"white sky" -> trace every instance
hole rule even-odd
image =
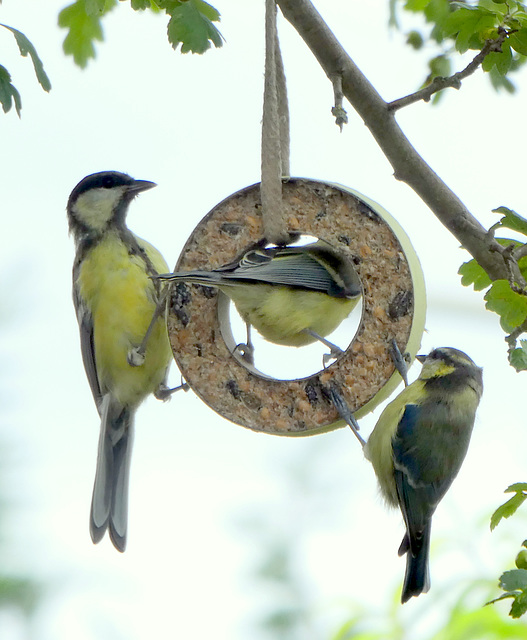
[[[296,600],[253,578],[268,549],[266,533],[292,544],[295,570],[310,608],[312,626],[302,638],[327,638],[351,614],[354,601],[375,609],[378,624],[404,574],[404,561],[396,557],[403,530],[398,513],[386,513],[378,496],[373,472],[347,429],[307,439],[285,439],[253,433],[220,419],[191,393],[178,395],[167,405],[149,399],[139,411],[132,472],[129,545],[120,556],[107,540],[94,548],[87,532],[99,424],[80,358],[77,327],[70,297],[73,244],[67,233],[65,206],[70,191],[85,174],[113,168],[160,185],[134,202],[128,220],[131,229],[157,246],[173,266],[191,230],[213,206],[234,191],[259,180],[263,53],[263,2],[217,1],[225,47],[201,57],[174,53],[165,39],[165,17],[135,14],[125,2],[105,20],[106,42],[98,46],[98,57],[83,73],[63,56],[56,18],[66,0],[3,0],[0,21],[23,31],[35,44],[54,87],[48,96],[37,86],[29,60],[20,59],[12,34],[0,32],[1,63],[9,69],[24,101],[21,121],[12,113],[0,116],[2,334],[2,485],[11,508],[8,526],[10,554],[2,560],[2,572],[30,573],[50,586],[31,633],[13,614],[0,617],[2,640],[67,640],[178,638],[259,639],[255,624],[261,613]],[[511,562],[524,536],[520,517],[490,535],[487,516],[504,500],[503,491],[511,482],[525,480],[524,376],[510,369],[496,317],[484,311],[479,295],[461,288],[456,269],[468,257],[409,188],[393,179],[392,170],[359,118],[348,108],[350,121],[341,135],[331,118],[332,88],[312,56],[286,21],[279,21],[288,82],[292,125],[292,175],[342,182],[381,203],[405,228],[420,256],[428,286],[429,312],[422,350],[451,345],[465,350],[484,368],[486,389],[466,464],[434,518],[434,547],[449,546],[432,565],[432,591],[400,610],[410,640],[437,623],[437,612],[461,592],[449,593],[447,588],[479,577],[494,578]],[[451,91],[438,109],[421,103],[397,116],[404,130],[429,163],[487,227],[496,220],[489,210],[504,204],[525,214],[525,89],[515,97],[493,94],[481,73],[467,80],[460,92]],[[402,35],[387,32],[387,1],[319,0],[316,4],[352,57],[386,100],[414,91],[425,75],[424,61],[404,47]],[[372,430],[378,411],[361,422],[365,435]]]

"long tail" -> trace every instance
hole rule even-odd
[[[128,492],[130,465],[134,431],[134,409],[123,407],[108,394],[103,399],[101,409],[101,424],[96,472],[92,499],[90,521],[90,532],[92,540],[95,544],[101,540],[108,528],[112,542],[118,551],[124,552],[126,546],[128,511]]]
[[[425,527],[415,549],[411,550],[408,534],[405,534],[399,550],[399,555],[407,554],[406,570],[401,598],[402,605],[409,600],[412,596],[418,596],[422,593],[427,593],[430,587],[429,566],[429,557],[431,526],[430,520]]]

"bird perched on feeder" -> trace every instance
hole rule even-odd
[[[159,304],[161,295],[159,283],[151,278],[168,268],[162,256],[152,245],[133,234],[126,226],[126,217],[130,203],[140,193],[157,185],[153,182],[132,179],[129,175],[113,171],[106,171],[86,176],[73,190],[66,205],[69,227],[75,241],[76,253],[73,269],[73,298],[80,331],[81,350],[85,369],[101,422],[96,473],[91,507],[90,530],[93,543],[99,543],[108,528],[113,545],[121,552],[125,550],[127,535],[128,491],[135,412],[143,400],[151,393],[161,398],[166,398],[165,386],[171,355],[165,322]]]
[[[466,353],[453,348],[437,348],[426,356],[416,356],[424,365],[418,378],[401,392],[383,411],[364,448],[365,457],[372,463],[383,496],[389,505],[400,507],[406,527],[406,532],[399,549],[399,556],[406,554],[407,562],[401,600],[403,604],[413,597],[429,590],[429,551],[432,515],[458,473],[467,452],[477,409],[483,390],[482,371]]]
[[[351,262],[322,240],[307,245],[263,248],[250,250],[238,261],[210,271],[200,270],[163,274],[158,277],[168,282],[183,281],[218,288],[233,301],[240,315],[247,325],[253,326],[264,338],[275,344],[299,347],[319,340],[338,353],[340,349],[325,339],[349,315],[361,296],[362,291],[359,278]]]

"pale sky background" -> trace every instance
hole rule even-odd
[[[54,86],[49,96],[37,86],[30,61],[20,58],[12,34],[0,30],[1,63],[8,68],[24,102],[21,121],[14,112],[0,116],[1,233],[0,278],[3,287],[0,344],[2,364],[2,484],[10,518],[1,525],[7,551],[1,573],[29,574],[47,587],[32,629],[10,612],[0,615],[1,640],[149,640],[153,638],[265,640],[256,630],[261,616],[281,605],[309,604],[310,619],[301,640],[328,638],[362,604],[382,626],[389,599],[402,582],[405,561],[396,556],[403,530],[399,513],[387,513],[379,497],[373,472],[348,429],[302,440],[252,433],[217,416],[191,393],[176,395],[168,405],[149,399],[138,413],[132,470],[129,543],[125,555],[118,554],[107,539],[93,547],[87,529],[98,434],[98,419],[81,362],[77,326],[70,297],[73,242],[68,236],[65,209],[70,190],[88,173],[113,168],[160,185],[133,202],[128,220],[131,229],[157,246],[173,266],[191,230],[213,206],[233,192],[259,180],[263,57],[263,1],[217,0],[225,46],[202,57],[174,53],[165,37],[166,17],[135,13],[123,2],[105,21],[106,42],[97,46],[98,58],[83,72],[64,56],[56,16],[67,0],[3,0],[0,21],[23,31],[35,45]],[[526,480],[525,376],[510,369],[497,317],[484,310],[481,296],[461,287],[456,269],[469,257],[409,188],[393,179],[391,168],[358,116],[348,107],[350,121],[341,135],[331,116],[332,88],[311,54],[287,22],[278,21],[290,96],[293,175],[345,183],[382,204],[405,228],[419,254],[427,282],[429,311],[422,352],[441,345],[462,348],[483,368],[486,389],[465,466],[433,518],[432,591],[398,611],[412,640],[435,626],[445,605],[456,600],[470,579],[495,577],[509,567],[525,535],[525,518],[508,521],[491,534],[487,522],[511,482]],[[439,108],[419,103],[398,114],[398,121],[424,158],[488,228],[497,218],[490,210],[503,204],[525,214],[525,116],[527,76],[522,73],[517,96],[495,95],[481,72],[466,81],[461,91],[450,91]],[[387,0],[317,0],[316,5],[352,57],[385,99],[392,100],[413,91],[425,75],[425,59],[405,48],[402,34],[387,32]],[[269,550],[270,541],[287,542],[293,549],[293,568],[303,595],[285,593],[253,576]],[[364,435],[371,433],[379,410],[360,421]],[[179,382],[175,364],[171,381]]]

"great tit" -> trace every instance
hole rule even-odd
[[[211,271],[193,271],[162,274],[159,278],[169,281],[184,281],[218,288],[233,301],[242,319],[257,330],[265,339],[275,344],[299,347],[320,340],[329,347],[335,347],[323,338],[334,331],[350,313],[357,303],[362,292],[360,281],[351,262],[336,251],[325,241],[319,240],[313,243],[301,246],[271,247],[250,250],[240,260]]]
[[[416,356],[424,364],[419,377],[386,406],[364,448],[365,457],[372,463],[383,496],[389,505],[400,507],[406,527],[406,532],[399,549],[399,555],[407,555],[406,571],[401,598],[402,603],[429,590],[429,551],[432,515],[458,473],[467,452],[477,409],[483,390],[482,371],[467,354],[454,348],[436,348],[427,356]]]
[[[112,171],[106,171],[86,176],[72,191],[67,206],[69,227],[75,241],[76,253],[73,269],[73,299],[80,330],[81,352],[86,373],[101,421],[96,474],[91,507],[90,530],[93,543],[99,543],[108,528],[113,545],[121,552],[125,550],[127,535],[128,491],[135,411],[150,393],[162,395],[171,359],[171,352],[164,318],[157,315],[151,326],[161,295],[160,284],[151,278],[168,268],[161,254],[149,243],[133,234],[127,227],[125,220],[129,205],[136,195],[155,186],[153,182],[132,179],[129,175]],[[142,353],[137,352],[148,330],[148,338]]]

